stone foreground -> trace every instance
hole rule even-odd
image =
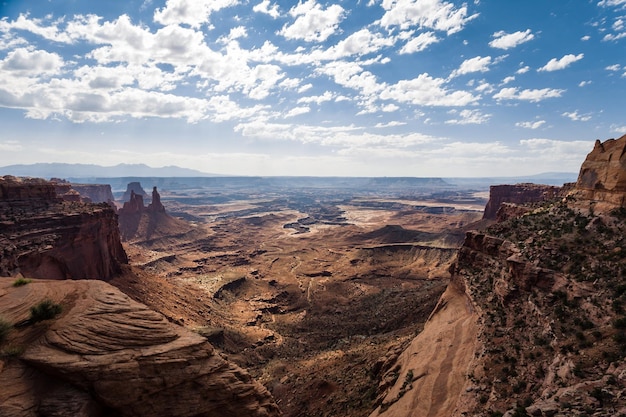
[[[279,416],[280,412],[268,391],[252,379],[247,372],[222,358],[203,337],[169,322],[161,315],[134,301],[114,287],[102,281],[59,281],[37,280],[19,287],[12,287],[12,278],[0,278],[0,310],[5,320],[13,324],[25,322],[29,318],[30,307],[47,298],[63,306],[62,314],[53,319],[12,329],[4,346],[18,352],[16,357],[5,357],[0,363],[0,402],[0,416],[97,416],[104,415],[139,416]]]

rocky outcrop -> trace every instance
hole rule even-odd
[[[72,183],[71,186],[75,190],[83,197],[89,198],[93,203],[110,203],[115,201],[111,188],[111,185],[107,184],[80,184]]]
[[[496,220],[499,207],[504,203],[524,204],[544,201],[548,199],[556,197],[559,193],[561,188],[554,186],[533,184],[531,183],[523,183],[512,185],[496,185],[490,187],[490,196],[483,215],[484,219]]]
[[[45,415],[94,417],[104,415],[131,417],[185,416],[192,417],[266,417],[279,416],[280,412],[268,391],[252,379],[248,373],[220,356],[203,337],[169,322],[161,315],[134,301],[109,284],[99,281],[56,281],[36,280],[20,287],[12,286],[13,279],[1,278],[0,283],[0,309],[6,322],[21,324],[10,332],[4,346],[13,346],[13,355],[19,355],[19,361],[3,356],[0,363],[0,415],[20,417]],[[60,316],[29,325],[29,308],[45,299],[63,307]]]
[[[110,279],[120,272],[121,266],[128,261],[120,240],[117,217],[113,209],[105,204],[93,204],[63,201],[57,197],[52,183],[41,179],[26,179],[11,177],[3,177],[0,181],[0,274],[5,276],[20,273],[33,277],[44,277],[54,279]]]
[[[587,156],[581,167],[576,185],[572,195],[582,200],[597,203],[597,208],[608,209],[619,207],[626,207],[626,134],[618,139],[610,139],[604,142],[596,141],[594,148]]]
[[[127,188],[122,197],[122,202],[126,202],[130,201],[133,193],[139,196],[143,199],[148,196],[147,195],[147,194],[140,184],[140,182],[131,182],[127,184]]]
[[[165,208],[161,202],[160,194],[158,193],[157,188],[156,186],[153,187],[152,196],[152,200],[148,207],[148,211],[155,212],[165,212]]]

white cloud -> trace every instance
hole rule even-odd
[[[488,43],[491,47],[496,48],[507,50],[534,39],[534,34],[532,34],[530,28],[525,31],[518,31],[510,34],[503,31],[496,32],[492,35],[495,39]]]
[[[199,28],[201,25],[209,22],[210,15],[214,12],[238,4],[240,0],[168,0],[162,9],[156,9],[154,15],[154,21],[163,25],[182,24],[188,25],[194,28]]]
[[[522,74],[527,73],[530,69],[530,67],[528,66],[524,66],[520,68],[516,71],[516,74]]]
[[[502,84],[507,84],[515,80],[515,76],[508,76],[503,79]]]
[[[380,93],[380,98],[384,100],[394,100],[403,103],[408,103],[425,106],[464,106],[475,103],[479,98],[466,91],[450,91],[445,88],[445,80],[440,78],[433,78],[429,74],[425,73],[413,79],[407,80],[403,80],[391,85],[385,86]]]
[[[275,19],[279,17],[280,13],[278,10],[278,4],[271,4],[270,0],[264,0],[258,4],[253,7],[253,11],[266,14],[270,16]]]
[[[572,120],[573,121],[587,121],[591,120],[591,115],[584,115],[578,114],[578,110],[573,112],[566,112],[562,113],[562,116],[566,117]]]
[[[586,35],[580,38],[582,39],[580,40],[584,41],[588,41],[592,38],[590,37],[592,36]]]
[[[451,34],[461,31],[467,22],[477,17],[477,14],[467,16],[468,11],[465,5],[457,9],[454,4],[439,0],[383,0],[381,5],[385,11],[385,13],[380,21],[381,26],[387,28],[394,26],[398,26],[402,29],[407,29],[412,26],[443,31]]]
[[[583,59],[584,55],[585,54],[581,53],[577,55],[570,54],[566,55],[559,59],[553,58],[544,66],[538,69],[538,71],[546,71],[550,72],[551,71],[561,70],[567,67],[573,63]]]
[[[519,100],[537,102],[544,100],[544,99],[561,97],[565,90],[544,88],[545,89],[528,89],[520,90],[515,87],[510,87],[506,88],[503,88],[493,96],[494,99],[499,100]]]
[[[447,120],[445,123],[448,124],[456,124],[460,125],[473,124],[485,124],[491,118],[491,114],[484,114],[478,110],[473,110],[465,109],[457,113],[461,118]],[[452,113],[455,114],[454,110]]]
[[[23,150],[24,148],[21,144],[21,143],[17,141],[13,141],[9,140],[9,141],[0,142],[0,151],[7,152],[17,152]]]
[[[0,19],[0,32],[8,32],[12,30],[20,30],[27,31],[52,41],[63,43],[70,43],[71,39],[68,34],[59,30],[58,25],[62,20],[50,21],[50,19],[42,19],[32,18],[27,14],[20,14],[16,20],[10,21],[7,19]]]
[[[619,64],[614,64],[612,65],[606,66],[605,69],[609,71],[620,71],[621,67]]]
[[[602,7],[621,7],[619,6],[625,7],[626,5],[626,0],[602,0],[598,2],[598,5]]]
[[[314,103],[319,105],[323,103],[324,102],[331,101],[335,98],[335,94],[329,91],[325,91],[323,95],[317,96],[312,96],[299,98],[296,103]]]
[[[539,120],[537,121],[519,122],[515,123],[515,127],[516,126],[529,129],[537,129],[539,128],[547,122],[544,120]]]
[[[406,122],[392,121],[391,122],[385,123],[377,123],[375,126],[375,128],[382,128],[395,127],[402,126],[406,125]]]
[[[439,42],[439,38],[433,33],[435,32],[424,32],[415,37],[413,37],[400,49],[399,54],[407,54],[419,52],[424,50],[432,44]]]
[[[284,117],[287,118],[293,117],[304,114],[308,113],[311,111],[310,107],[306,106],[300,106],[292,109],[288,112],[286,113]]]
[[[626,125],[619,125],[613,124],[610,126],[610,130],[615,133],[617,133],[621,135],[624,134],[626,134]]]
[[[473,58],[465,60],[458,69],[452,72],[451,77],[455,77],[461,75],[478,72],[485,72],[489,71],[489,66],[491,63],[491,56],[484,57],[478,56]]]
[[[0,63],[0,69],[17,75],[33,77],[37,77],[48,76],[58,74],[63,66],[63,60],[58,54],[40,50],[30,50],[26,48],[18,48],[9,52],[5,58]]]
[[[577,85],[580,87],[582,87],[592,84],[592,81],[590,80],[584,80],[586,81],[582,81]]]
[[[321,5],[314,0],[306,0],[303,4],[302,0],[295,6],[290,9],[289,14],[297,19],[290,25],[285,25],[278,33],[288,39],[300,39],[309,42],[320,42],[325,40],[336,32],[339,24],[345,18],[345,10],[340,6],[336,4],[331,5],[326,9],[322,9]]]

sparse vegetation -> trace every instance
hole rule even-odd
[[[18,287],[23,286],[28,284],[33,281],[32,280],[21,277],[15,280],[12,285],[14,286],[12,287]]]
[[[2,318],[0,318],[0,344],[4,343],[8,337],[9,334],[13,326],[6,320]]]
[[[46,299],[30,308],[30,318],[31,322],[35,323],[41,321],[51,319],[55,317],[62,312],[62,306],[53,302],[51,299]]]

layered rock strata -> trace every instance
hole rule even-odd
[[[127,263],[127,256],[121,244],[115,211],[106,204],[92,204],[63,201],[56,196],[54,184],[45,180],[2,177],[0,183],[0,274],[6,276],[20,273],[35,278],[44,277],[54,279],[110,279],[120,272],[121,265]]]
[[[279,416],[280,412],[267,390],[253,380],[247,372],[226,360],[201,336],[169,322],[162,316],[130,298],[105,282],[88,280],[76,281],[58,281],[36,280],[20,287],[12,286],[13,279],[1,278],[0,283],[0,309],[6,322],[22,324],[11,332],[3,347],[11,346],[19,361],[3,355],[0,362],[0,403],[0,415],[20,417],[47,415],[94,417],[104,415],[136,417],[178,416],[199,417],[264,417]],[[45,298],[64,307],[60,316],[35,324],[29,324],[29,308]]]
[[[610,139],[603,142],[596,140],[594,148],[587,156],[581,167],[577,181],[572,195],[579,199],[597,203],[598,209],[609,209],[619,207],[626,207],[626,135],[616,139]]]
[[[500,207],[504,203],[521,204],[525,204],[544,201],[555,197],[559,194],[561,187],[528,183],[523,183],[512,185],[496,185],[490,187],[490,196],[484,211],[483,218],[493,220],[497,219],[497,213]]]

